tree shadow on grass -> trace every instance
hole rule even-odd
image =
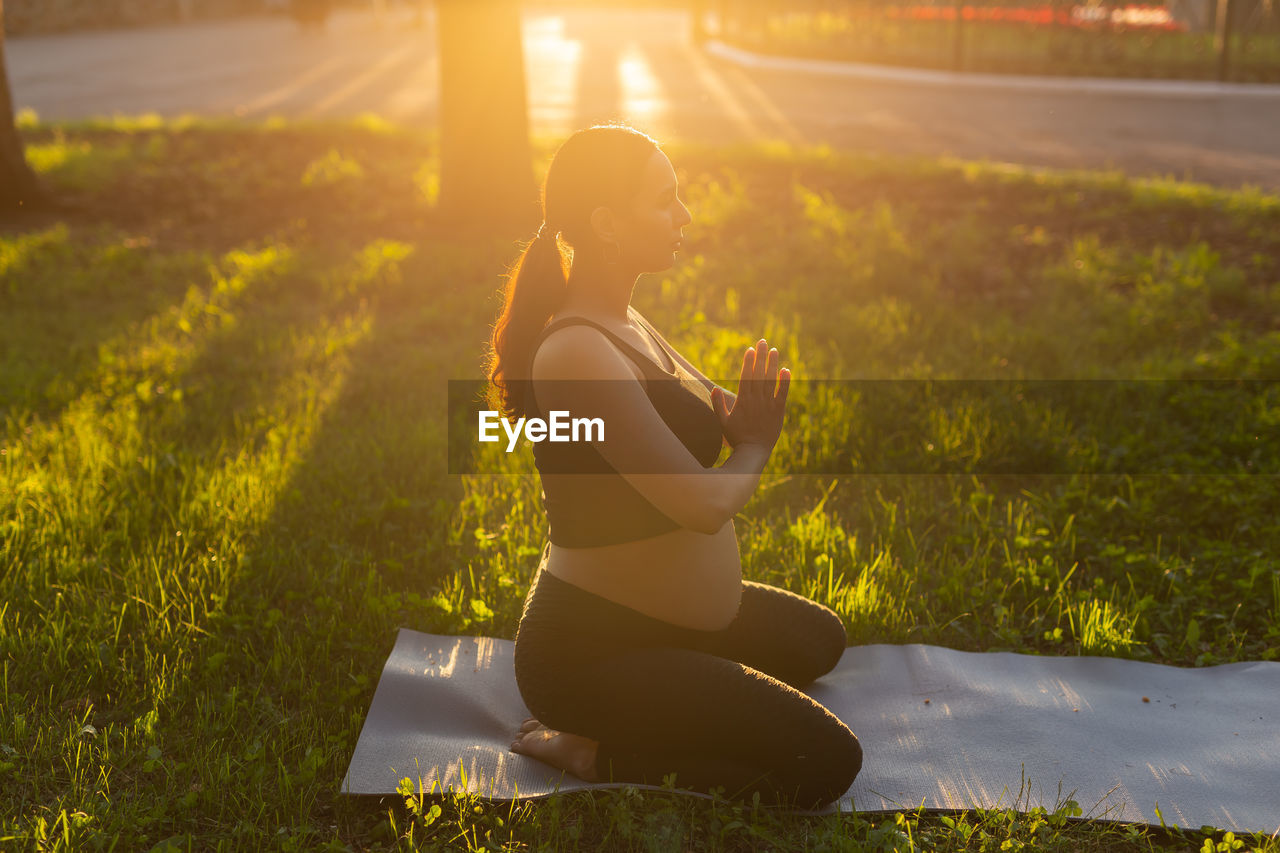
[[[182,688],[193,702],[225,688],[229,677],[254,700],[221,735],[229,754],[236,754],[278,720],[295,721],[271,746],[287,770],[304,766],[309,749],[322,749],[313,812],[302,820],[330,824],[335,796],[396,627],[404,624],[431,631],[449,617],[428,603],[434,587],[465,570],[478,545],[459,531],[460,510],[466,499],[461,478],[447,475],[445,423],[448,379],[477,376],[493,307],[483,297],[501,266],[502,240],[481,245],[438,238],[413,244],[378,243],[345,252],[347,260],[312,288],[330,292],[309,322],[296,328],[270,319],[246,320],[236,332],[211,342],[188,373],[220,388],[225,370],[250,370],[269,340],[294,340],[309,327],[317,329],[315,357],[337,371],[316,371],[317,364],[284,360],[264,370],[279,376],[244,385],[225,400],[229,411],[218,414],[212,398],[200,410],[214,419],[214,425],[201,425],[196,411],[152,437],[159,442],[181,437],[192,452],[215,455],[225,440],[247,436],[230,428],[239,421],[233,414],[271,406],[273,394],[292,396],[296,402],[287,422],[263,426],[285,442],[296,441],[297,451],[267,516],[255,531],[210,636],[203,641],[193,671],[220,654],[236,662],[223,678],[194,678]],[[323,387],[299,392],[295,383],[308,374]],[[362,279],[357,271],[371,263],[378,272]],[[306,435],[280,435],[291,428]]]
[[[79,293],[85,324],[69,323],[82,356],[57,356],[36,379],[19,373],[21,395],[3,401],[21,412],[56,379],[59,395],[40,412],[49,418],[85,397],[80,424],[95,458],[90,466],[75,455],[74,428],[55,426],[47,439],[72,448],[62,463],[77,480],[55,484],[57,493],[72,496],[76,513],[59,517],[70,547],[45,555],[31,537],[30,596],[62,595],[56,580],[73,577],[86,602],[86,632],[116,625],[103,641],[72,650],[59,665],[66,687],[97,707],[100,723],[136,724],[141,715],[168,755],[177,746],[207,793],[184,792],[180,808],[159,775],[138,779],[164,830],[190,831],[189,811],[228,827],[249,811],[284,809],[278,820],[316,826],[331,803],[397,625],[466,627],[428,602],[434,584],[466,574],[482,545],[459,534],[464,484],[446,475],[445,403],[449,378],[476,378],[511,240],[450,234],[423,204],[402,172],[399,195],[383,198],[368,220],[351,214],[390,174],[367,186],[357,181],[279,189],[290,203],[244,224],[236,210],[271,200],[215,197],[214,216],[227,222],[204,241],[161,210],[130,222],[102,221],[103,247],[80,239],[75,223],[8,262],[26,288],[40,275],[56,279],[64,290],[23,290],[24,318],[58,318],[59,299]],[[182,178],[182,163],[167,165],[145,195]],[[56,327],[31,330],[32,340],[66,343]],[[122,245],[126,230],[160,244]],[[417,220],[430,223],[415,238],[398,242]],[[316,211],[312,221],[289,220],[299,208]],[[262,785],[274,781],[283,792],[263,799]],[[301,160],[328,144],[311,138]],[[237,229],[258,231],[237,243]],[[508,593],[518,607],[524,590]]]
[[[21,412],[52,420],[73,399],[94,383],[103,347],[180,302],[187,289],[207,275],[208,257],[202,253],[160,254],[105,225],[86,227],[50,222],[0,236],[6,255],[0,267],[0,418]]]

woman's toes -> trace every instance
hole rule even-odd
[[[540,724],[538,720],[534,718],[530,718],[525,720],[520,729],[522,734],[531,732],[539,728]]]

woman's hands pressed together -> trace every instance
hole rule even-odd
[[[711,395],[714,409],[720,420],[725,437],[732,448],[741,444],[757,444],[769,449],[775,444],[781,432],[791,374],[787,368],[778,369],[779,355],[776,348],[768,348],[766,340],[761,338],[756,347],[745,350],[738,391],[732,410],[728,410],[722,390],[718,387],[712,389]]]

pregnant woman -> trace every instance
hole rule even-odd
[[[763,802],[818,809],[844,794],[862,765],[861,746],[846,724],[799,690],[837,665],[848,641],[840,618],[828,608],[780,588],[743,580],[733,517],[749,501],[781,430],[790,375],[764,340],[744,353],[738,396],[713,384],[673,349],[630,303],[639,274],[669,269],[691,215],[679,199],[675,171],[653,138],[627,127],[610,125],[582,129],[562,144],[550,164],[543,188],[544,224],[508,276],[504,307],[495,327],[488,371],[507,417],[547,417],[553,410],[602,421],[605,433],[575,442],[533,444],[550,532],[517,632],[513,663],[520,693],[534,717],[525,721],[510,748],[590,781],[660,784],[673,772],[677,787],[747,799],[759,791]],[[732,450],[723,464],[715,465],[726,442]]]

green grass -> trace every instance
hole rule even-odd
[[[38,170],[78,212],[62,218],[5,225],[0,245],[0,847],[20,849],[255,849],[851,849],[1199,849],[1242,839],[1080,821],[1068,794],[1052,809],[785,819],[749,805],[632,789],[583,793],[501,808],[467,797],[352,804],[335,795],[397,627],[512,638],[545,531],[530,454],[499,459],[509,477],[449,477],[445,472],[445,380],[477,377],[505,266],[532,232],[486,236],[452,233],[434,209],[435,141],[387,126],[135,121],[49,126],[27,117],[23,127]],[[1102,174],[1033,172],[988,164],[866,157],[774,146],[719,148],[668,145],[695,219],[676,267],[640,281],[635,301],[707,375],[730,378],[741,346],[763,334],[780,347],[796,378],[1275,378],[1280,366],[1280,199],[1264,193]],[[745,575],[823,601],[843,616],[852,643],[934,643],[966,650],[1115,655],[1184,666],[1276,658],[1280,637],[1280,494],[1269,476],[787,476],[803,451],[825,464],[843,449],[822,432],[823,417],[859,420],[843,400],[799,399],[762,487],[737,522]],[[979,415],[938,423],[938,440],[964,448],[983,426]],[[1260,414],[1275,424],[1275,400],[1258,400]],[[1248,845],[1276,852],[1277,842],[1255,836]],[[542,165],[557,140],[539,142]]]

